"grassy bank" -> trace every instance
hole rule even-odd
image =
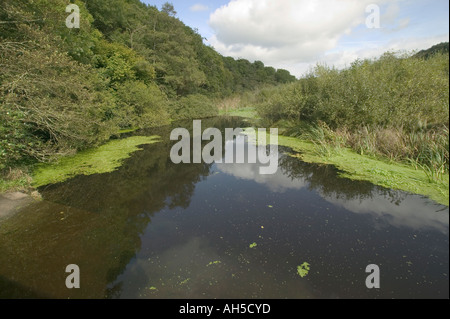
[[[308,140],[295,137],[280,135],[278,138],[279,145],[291,148],[296,152],[291,155],[297,157],[306,162],[328,165],[333,165],[341,171],[340,176],[354,180],[361,180],[368,181],[376,185],[396,190],[406,191],[415,194],[423,195],[441,204],[449,206],[449,174],[445,173],[438,179],[431,177],[427,171],[419,167],[409,164],[398,162],[385,158],[368,155],[360,154],[349,148],[345,147],[337,147]]]
[[[281,135],[293,137],[287,140],[280,138],[280,144],[284,141],[300,151],[305,161],[335,165],[353,179],[364,179],[383,186],[429,196],[439,202],[448,205],[449,153],[449,66],[448,53],[437,52],[426,57],[421,57],[410,53],[388,52],[375,59],[357,60],[345,69],[320,65],[296,82],[260,90],[251,97],[245,97],[242,107],[253,106],[260,118],[259,127],[278,127]]]
[[[0,193],[11,192],[17,191],[28,192],[31,188],[32,177],[29,174],[29,170],[26,166],[21,168],[15,168],[5,172],[0,175]]]

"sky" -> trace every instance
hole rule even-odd
[[[140,0],[159,9],[166,1],[173,4],[178,18],[193,29],[197,29],[204,39],[205,44],[210,45],[223,55],[247,59],[252,62],[258,60],[269,66],[286,69],[298,77],[305,76],[317,63],[344,69],[357,59],[376,58],[388,51],[401,52],[410,52],[426,49],[436,44],[449,41],[449,2],[445,0],[211,0]]]

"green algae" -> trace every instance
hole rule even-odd
[[[37,166],[33,173],[33,179],[32,186],[37,188],[45,185],[58,183],[79,175],[88,175],[106,173],[112,172],[121,166],[124,159],[128,158],[134,152],[140,150],[139,145],[158,143],[160,136],[152,136],[148,137],[142,136],[134,136],[125,139],[113,140],[99,147],[80,152],[75,155],[61,158],[58,162],[46,164],[41,164]]]
[[[310,264],[306,262],[305,261],[302,265],[298,266],[297,267],[297,272],[299,275],[299,276],[303,278],[304,277],[308,275],[310,268]]]
[[[210,263],[206,265],[208,267],[214,265],[221,264],[221,261],[214,261],[210,262]]]
[[[278,135],[278,145],[291,148],[295,152],[290,156],[299,157],[303,162],[335,166],[339,171],[339,176],[354,180],[368,181],[376,185],[396,190],[406,191],[411,193],[425,196],[443,205],[449,206],[449,174],[443,176],[442,180],[430,181],[429,177],[425,171],[410,165],[359,154],[348,148],[342,148],[331,150],[325,154],[321,149],[322,146],[297,138]],[[255,131],[246,128],[244,134],[249,135],[249,141],[255,141]],[[266,140],[270,141],[272,137],[268,134]]]

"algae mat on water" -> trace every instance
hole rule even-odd
[[[144,137],[146,136],[134,136],[128,138],[111,141],[99,147],[80,152],[75,155],[61,158],[58,162],[49,164],[40,164],[33,173],[33,187],[38,187],[61,182],[78,175],[88,175],[106,173],[114,171],[122,165],[122,161],[130,156],[134,152],[140,150],[139,145],[158,143],[161,137],[157,136]]]
[[[414,168],[410,165],[394,162],[390,162],[364,155],[359,154],[348,148],[342,148],[336,151],[331,151],[326,155],[322,155],[318,146],[311,142],[302,140],[294,137],[289,137],[278,135],[278,145],[289,147],[299,154],[292,154],[305,162],[329,165],[333,165],[341,171],[339,176],[355,180],[361,180],[368,181],[376,185],[396,190],[400,190],[412,193],[426,196],[440,204],[449,206],[449,175],[447,174],[440,180],[431,180],[423,170]],[[246,128],[244,134],[248,135],[250,142],[256,142],[256,132],[250,128]],[[270,141],[274,138],[267,134],[266,141]]]

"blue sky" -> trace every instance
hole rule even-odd
[[[441,42],[449,40],[449,4],[447,0],[262,0],[172,0],[179,19],[192,28],[197,28],[207,44],[212,45],[219,53],[236,58],[245,58],[251,61],[260,60],[266,64],[278,68],[285,68],[298,77],[302,76],[317,63],[332,65],[338,67],[345,67],[358,58],[375,58],[387,51],[411,51],[424,49]],[[380,9],[379,28],[368,28],[366,21],[373,16],[373,11],[366,11],[367,7],[374,4]],[[140,0],[146,3],[160,8],[168,0]]]
[[[177,17],[184,22],[184,23],[192,28],[197,28],[202,36],[208,39],[215,33],[208,23],[210,15],[217,9],[229,3],[229,0],[214,0],[210,1],[186,0],[141,0],[141,2],[155,6],[160,10],[164,3],[168,2],[173,4],[177,13]],[[202,7],[195,8],[195,5],[201,5]]]

